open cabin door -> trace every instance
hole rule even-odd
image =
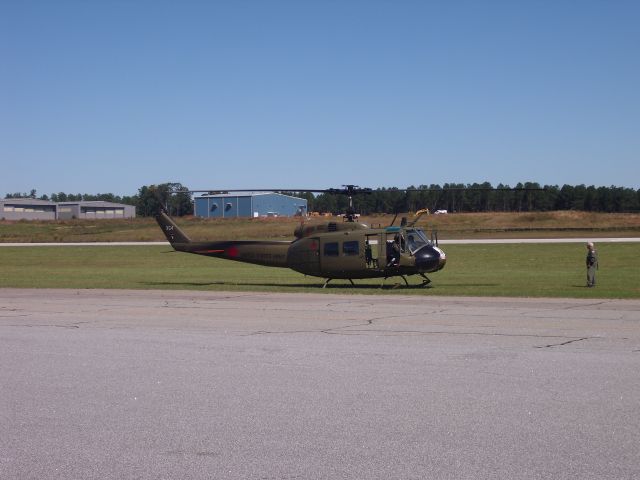
[[[386,255],[384,234],[376,233],[378,234],[369,234],[365,236],[365,259],[367,269],[379,270],[383,270],[386,264]]]
[[[405,232],[403,229],[396,227],[390,227],[386,229],[385,234],[382,234],[385,256],[385,266],[388,268],[398,267],[401,263],[405,264],[410,255],[405,236]],[[404,257],[404,262],[401,261]]]

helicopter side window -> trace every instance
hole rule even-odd
[[[409,233],[407,236],[407,245],[410,251],[413,252],[417,250],[417,243],[415,234]]]
[[[343,244],[343,254],[347,256],[351,256],[360,254],[359,253],[359,242],[357,241],[345,241]]]
[[[324,244],[324,255],[327,256],[339,256],[339,247],[337,242],[333,242],[329,243]]]

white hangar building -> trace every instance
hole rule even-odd
[[[135,206],[110,202],[100,201],[56,202],[27,198],[10,198],[8,199],[0,199],[0,219],[11,220],[43,220],[93,219],[113,219],[136,218]]]

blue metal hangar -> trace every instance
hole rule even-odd
[[[231,218],[246,217],[253,218],[262,217],[295,216],[307,214],[307,200],[278,193],[231,193],[197,196],[194,200],[194,215],[199,217],[222,218]]]

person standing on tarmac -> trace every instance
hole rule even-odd
[[[595,279],[596,271],[598,268],[598,262],[597,253],[594,246],[593,242],[588,242],[586,246],[587,246],[586,266],[587,268],[587,287],[595,287]]]

